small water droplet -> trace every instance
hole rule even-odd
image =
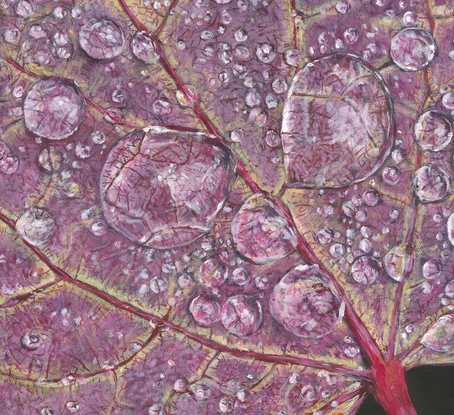
[[[55,221],[48,212],[36,208],[32,208],[25,212],[16,224],[16,230],[21,237],[31,244],[38,247],[42,247],[48,244],[56,229]]]
[[[382,172],[382,177],[384,182],[389,185],[394,186],[398,183],[401,177],[401,173],[399,169],[396,167],[386,167]]]
[[[28,350],[32,351],[36,350],[42,345],[42,341],[41,337],[37,334],[33,333],[26,333],[21,339],[21,345]]]
[[[276,57],[276,53],[273,46],[267,43],[262,43],[264,44],[259,45],[256,50],[256,55],[259,60],[265,63],[271,63]]]
[[[329,251],[332,257],[335,259],[339,258],[345,254],[346,250],[344,245],[340,243],[336,243],[332,245],[331,246],[329,250]]]
[[[338,2],[335,7],[336,11],[341,14],[346,14],[349,10],[350,6],[348,2],[344,0],[342,0]]]
[[[365,285],[367,284],[371,284],[375,281],[378,276],[379,272],[379,265],[377,261],[372,258],[366,256],[362,256],[357,258],[352,265],[351,272],[352,276],[355,281]]]
[[[238,42],[242,42],[246,41],[248,37],[247,32],[243,29],[239,28],[241,29],[236,30],[234,36],[236,41]]]

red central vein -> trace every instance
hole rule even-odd
[[[366,328],[354,309],[347,297],[343,289],[329,269],[322,264],[304,237],[297,228],[290,211],[286,205],[281,201],[277,199],[277,203],[280,207],[281,212],[289,221],[298,239],[297,248],[302,257],[310,264],[317,264],[329,277],[337,293],[345,303],[345,320],[354,334],[360,346],[366,355],[371,365],[383,366],[384,362],[383,357],[379,348],[372,336]],[[216,139],[230,149],[230,143],[226,140],[222,136],[208,116],[201,108],[187,86],[170,63],[156,35],[147,30],[145,26],[132,12],[124,0],[118,0],[121,7],[134,24],[138,30],[145,31],[154,43],[158,55],[163,66],[187,100],[194,113]],[[264,192],[252,178],[241,160],[236,156],[237,165],[239,174],[254,192],[270,196],[267,192]]]
[[[126,311],[144,319],[164,325],[192,340],[212,349],[227,353],[234,356],[239,357],[255,359],[260,361],[273,363],[303,365],[310,367],[323,369],[345,375],[368,379],[370,372],[358,370],[341,365],[329,363],[301,357],[286,355],[263,354],[256,352],[235,349],[218,343],[191,332],[169,321],[164,317],[160,317],[150,313],[130,304],[121,301],[115,297],[102,291],[91,285],[80,280],[72,278],[70,274],[54,264],[41,250],[23,239],[22,242],[30,248],[47,266],[52,271],[63,280],[107,302],[111,305]],[[7,225],[13,230],[16,230],[15,222],[0,212],[0,220]]]

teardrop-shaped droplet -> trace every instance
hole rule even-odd
[[[387,273],[393,279],[398,282],[402,281],[406,274],[413,268],[414,258],[412,254],[408,255],[407,252],[407,248],[404,246],[397,246],[392,249],[385,255],[384,260],[384,266]]]

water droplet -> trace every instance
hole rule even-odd
[[[75,146],[75,154],[77,158],[84,159],[89,158],[91,154],[91,149],[90,145],[87,144],[82,142],[78,142]]]
[[[69,37],[66,33],[59,31],[57,31],[54,35],[52,39],[54,46],[66,46],[69,42]]]
[[[18,43],[20,38],[20,34],[19,30],[15,29],[6,29],[4,33],[4,37],[5,41],[12,44],[16,44]]]
[[[444,93],[442,100],[444,107],[450,110],[454,110],[454,94],[453,92],[449,92],[445,94]]]
[[[66,403],[66,408],[70,413],[74,413],[79,411],[80,407],[78,403],[74,401],[70,401]]]
[[[10,153],[9,153],[0,158],[0,172],[5,173],[3,174],[9,175],[13,174],[18,170],[19,164],[19,159],[15,156]]]
[[[198,325],[203,326],[210,326],[219,320],[220,316],[220,305],[218,301],[212,298],[207,297],[203,296],[199,296],[193,299],[189,307],[189,311]]]
[[[272,62],[276,57],[276,53],[273,46],[267,43],[262,43],[264,44],[259,45],[256,50],[256,55],[259,60],[267,64]]]
[[[279,134],[274,130],[270,130],[266,132],[265,140],[267,145],[272,148],[276,148],[281,146],[281,138]]]
[[[379,272],[379,265],[377,261],[372,258],[366,256],[362,256],[357,258],[352,265],[351,272],[353,279],[357,282],[365,285],[367,284],[371,284],[375,281],[378,276]]]
[[[242,42],[246,41],[248,37],[247,32],[243,29],[239,28],[241,29],[236,30],[234,36],[236,41],[238,42]]]
[[[287,65],[295,67],[298,66],[300,60],[299,55],[299,51],[295,49],[290,49],[292,50],[286,50],[284,54],[284,60]]]
[[[334,231],[330,228],[325,228],[323,229],[317,233],[317,238],[319,242],[323,245],[331,243],[334,237]]]
[[[192,276],[186,273],[183,273],[183,274],[179,276],[177,282],[179,287],[183,289],[186,288],[190,288],[194,283]]]
[[[400,68],[407,71],[420,71],[431,63],[435,56],[437,48],[435,41],[429,32],[418,28],[405,28],[396,34],[392,39],[391,43],[390,54],[395,64]]]
[[[214,258],[210,258],[204,262],[201,266],[199,270],[198,277],[199,281],[204,285],[208,287],[217,287],[223,284],[227,277],[228,272],[227,268],[224,263]]]
[[[411,11],[407,11],[404,15],[402,19],[404,26],[413,26],[415,25],[417,20],[417,16]]]
[[[357,208],[351,201],[348,201],[343,203],[342,208],[343,213],[348,217],[351,218],[356,214]]]
[[[366,205],[372,207],[377,205],[379,201],[380,195],[377,191],[373,190],[368,190],[370,191],[366,191],[363,196],[363,200]]]
[[[242,45],[237,45],[239,46],[236,46],[234,51],[235,55],[240,61],[244,61],[248,60],[250,56],[250,52],[248,48],[246,46]]]
[[[370,241],[369,240],[365,238],[366,239],[362,239],[359,243],[359,249],[365,253],[369,253],[372,249],[372,245]]]
[[[365,222],[368,218],[368,216],[367,212],[363,210],[360,210],[356,213],[355,218],[356,220],[361,223]]]
[[[174,388],[175,392],[180,393],[185,393],[188,389],[189,384],[187,380],[184,378],[180,378],[176,380],[174,384]]]
[[[222,10],[220,14],[220,19],[221,23],[227,25],[231,23],[233,19],[232,17],[227,10]]]
[[[169,115],[172,111],[172,107],[169,101],[165,98],[160,98],[156,100],[155,100],[152,105],[152,111],[157,115],[162,115],[160,116]]]
[[[32,333],[26,333],[21,339],[21,345],[28,350],[34,351],[41,347],[42,343],[42,339],[41,338],[38,334]]]
[[[33,39],[40,39],[46,37],[46,33],[44,29],[41,25],[35,24],[36,25],[32,25],[29,30],[28,33]]]
[[[102,132],[94,130],[91,135],[91,139],[94,144],[103,144],[105,141],[105,134]]]
[[[386,167],[382,172],[382,177],[384,182],[389,185],[394,186],[398,183],[401,177],[401,173],[399,169],[396,167],[390,166],[392,167]]]
[[[99,221],[92,224],[91,229],[92,233],[96,236],[101,236],[107,233],[107,227],[105,223],[101,221]]]
[[[450,298],[454,298],[454,281],[449,281],[445,287],[445,295]]]
[[[257,92],[258,91],[252,90],[246,95],[245,100],[245,102],[247,106],[251,107],[255,107],[259,105],[260,103],[260,97]]]
[[[16,225],[16,230],[21,237],[31,244],[37,247],[42,247],[48,244],[56,229],[55,221],[48,212],[36,208],[32,208],[25,212],[17,222]]]
[[[277,94],[282,94],[286,92],[288,87],[285,81],[279,78],[278,78],[273,81],[272,86],[273,91]]]
[[[329,251],[332,257],[335,259],[342,257],[345,253],[346,252],[345,247],[343,244],[339,243],[336,243],[332,245],[331,246],[329,250]]]
[[[246,285],[250,280],[250,277],[247,271],[243,268],[236,268],[232,273],[230,279],[235,285],[242,286]]]
[[[66,9],[62,7],[56,7],[53,11],[52,13],[54,17],[58,19],[62,19],[67,16],[68,13]]]
[[[24,0],[21,0],[16,4],[15,9],[16,13],[21,17],[26,18],[32,16],[34,12],[33,5],[28,2]]]
[[[416,139],[424,150],[439,151],[443,150],[451,141],[453,133],[451,123],[448,118],[441,114],[434,111],[429,111],[420,116],[415,126],[415,131]],[[442,98],[444,99],[447,95]]]
[[[426,165],[416,171],[413,181],[413,185],[415,193],[421,202],[425,203],[436,202],[446,197],[449,193],[451,191],[449,175],[442,169],[436,166],[430,166]]]
[[[273,109],[274,108],[278,105],[278,101],[276,97],[274,95],[270,94],[269,93],[266,97],[265,101],[266,105],[269,109]]]
[[[81,125],[85,116],[86,106],[84,98],[78,86],[71,80],[60,78],[50,78],[36,83],[28,93],[24,101],[24,118],[26,127],[33,133],[52,140],[60,140],[71,136]]]
[[[407,250],[405,246],[397,246],[392,249],[385,255],[384,260],[384,266],[387,273],[393,279],[398,282],[402,281],[406,274],[411,271],[414,261],[413,255],[407,255]]]
[[[229,413],[233,410],[234,406],[234,402],[226,397],[222,397],[219,402],[219,408],[222,413]]]
[[[354,345],[344,345],[343,347],[343,351],[346,356],[352,359],[356,358],[360,353],[360,348]]]
[[[359,37],[358,31],[356,29],[352,28],[347,28],[349,29],[345,30],[343,36],[344,36],[344,40],[349,44],[353,44],[358,41]]]
[[[89,56],[95,59],[111,59],[116,57],[123,53],[125,46],[125,40],[122,28],[115,22],[108,19],[96,18],[92,18],[82,27],[79,33],[79,45]]]
[[[250,113],[248,119],[250,122],[254,123],[259,126],[262,127],[267,123],[267,115],[265,111],[264,111],[260,108],[254,108]]]
[[[318,267],[314,266],[303,265],[295,268],[285,275],[275,287],[270,298],[270,307],[273,317],[290,332],[300,337],[307,338],[318,338],[333,331],[343,317],[344,311],[344,305],[332,292],[328,283],[326,275],[322,273]]]
[[[73,181],[68,181],[63,184],[61,188],[62,192],[69,198],[77,198],[81,193],[79,185]]]
[[[230,133],[230,137],[233,142],[241,142],[243,141],[245,137],[243,129],[235,129],[237,130],[234,130]]]
[[[446,314],[448,315],[441,316],[435,324],[426,332],[421,340],[421,344],[430,349],[436,352],[442,353],[451,352],[454,340],[454,314]]]
[[[278,213],[277,208],[272,202],[261,195],[253,195],[244,203],[232,222],[232,233],[235,244],[240,253],[255,263],[260,264],[271,262],[284,258],[291,253],[296,245],[296,238],[286,219]]]
[[[163,406],[160,404],[153,404],[152,406],[148,408],[148,415],[163,415]]]
[[[257,331],[262,323],[262,308],[259,302],[254,297],[246,295],[236,295],[229,298],[222,307],[221,314],[221,321],[224,327],[230,332],[239,336],[247,336]]]
[[[49,408],[46,407],[41,410],[41,415],[54,415],[54,411]]]
[[[441,274],[442,266],[441,261],[432,258],[425,262],[422,268],[423,277],[428,280],[433,281],[431,280],[436,280],[440,275]]]
[[[335,7],[336,11],[341,14],[346,14],[349,10],[350,6],[348,2],[344,0],[342,0],[338,2]]]

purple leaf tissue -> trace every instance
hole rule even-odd
[[[454,366],[454,46],[453,39],[454,1],[446,0],[2,0],[0,24],[0,415],[222,415],[337,415],[358,413],[369,394],[387,415],[422,415],[409,391],[408,372],[418,366]]]

